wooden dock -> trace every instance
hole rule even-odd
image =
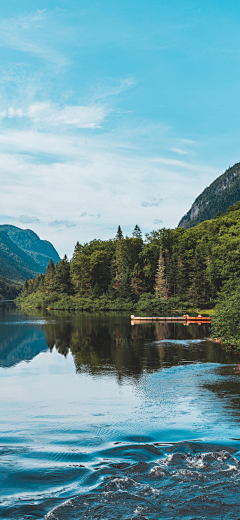
[[[166,322],[175,323],[179,322],[187,324],[191,323],[195,323],[199,324],[204,323],[210,323],[211,321],[211,317],[205,316],[205,317],[200,315],[193,317],[194,316],[185,315],[180,317],[174,316],[176,317],[136,317],[133,315],[131,315],[131,323],[132,325],[141,323],[156,322]]]

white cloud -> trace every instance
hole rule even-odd
[[[91,106],[67,106],[63,108],[59,108],[58,106],[48,103],[35,103],[28,108],[25,114],[26,116],[36,122],[40,122],[49,123],[53,125],[61,125],[61,124],[74,126],[78,128],[98,128],[106,116],[107,110],[102,106],[93,105]]]
[[[98,219],[102,216],[101,215],[100,213],[96,214],[89,213],[85,211],[83,212],[79,215],[80,218],[84,217],[88,217],[96,219]]]
[[[159,206],[161,202],[161,218],[167,226],[174,227],[203,188],[221,172],[207,166],[195,166],[191,173],[195,178],[194,182],[189,183],[189,172],[180,170],[154,162],[149,157],[123,151],[102,136],[100,140],[95,136],[86,140],[85,136],[75,136],[74,140],[68,137],[34,132],[1,132],[0,137],[0,168],[2,181],[1,188],[1,208],[3,216],[9,214],[17,219],[13,223],[18,226],[19,215],[24,215],[27,207],[29,216],[33,215],[41,222],[32,222],[31,226],[43,239],[50,240],[62,256],[66,253],[71,256],[76,241],[83,243],[94,238],[110,238],[115,236],[118,224],[122,225],[123,233],[129,233],[129,226],[133,229],[137,222],[144,233],[152,230],[154,220],[159,218]],[[52,162],[42,162],[40,157],[49,157],[49,153],[54,153]],[[138,201],[144,201],[149,204],[143,208]],[[156,192],[162,194],[162,202]],[[87,208],[81,212],[78,208]]]
[[[198,165],[196,165],[178,160],[176,159],[172,159],[164,157],[159,157],[151,159],[153,162],[170,166],[194,170],[192,169],[198,169]]]
[[[37,216],[21,215],[19,218],[19,222],[24,223],[24,224],[27,223],[38,223],[40,222],[39,218],[35,217]]]
[[[172,147],[171,150],[172,151],[175,153],[179,154],[180,155],[189,155],[189,152],[186,151],[179,148],[176,148]]]
[[[142,207],[155,207],[153,206],[157,207],[160,206],[161,202],[162,204],[163,199],[158,197],[159,198],[153,197],[152,196],[151,200],[147,201],[142,201],[141,204]]]
[[[25,110],[18,108],[16,109],[12,106],[7,109],[3,109],[0,113],[1,118],[11,118],[15,117],[20,118],[25,117],[31,120],[35,123],[40,123],[45,126],[49,126],[49,124],[53,126],[69,125],[78,128],[99,128],[109,111],[103,106],[98,105],[86,106],[68,106],[61,108],[56,105],[49,103],[34,103]]]
[[[207,165],[201,165],[169,158],[164,153],[180,142],[171,138],[171,128],[165,124],[136,122],[127,128],[120,124],[114,127],[115,132],[102,128],[101,132],[94,132],[87,130],[102,127],[110,110],[107,104],[89,104],[72,106],[46,102],[32,102],[29,93],[25,106],[14,98],[14,102],[1,103],[0,115],[3,119],[0,129],[1,210],[4,215],[9,214],[11,209],[12,222],[18,226],[19,221],[36,229],[41,238],[49,240],[53,243],[61,255],[71,254],[77,241],[84,242],[96,238],[110,238],[115,236],[118,225],[121,225],[124,233],[129,233],[129,228],[133,229],[137,221],[144,233],[152,230],[153,225],[161,224],[158,208],[161,204],[161,216],[166,226],[175,226],[194,200],[204,187],[220,173]],[[118,90],[125,89],[124,85],[120,85]],[[189,184],[189,177],[195,181]]]
[[[164,223],[163,222],[163,220],[159,219],[154,219],[153,224],[156,225]]]
[[[48,226],[59,228],[65,227],[68,228],[75,227],[76,225],[76,223],[68,220],[66,217],[64,220],[55,220],[49,223],[48,222]]]

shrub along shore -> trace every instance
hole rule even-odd
[[[196,307],[200,309],[215,307],[212,330],[214,337],[221,338],[222,343],[229,348],[238,349],[240,344],[240,326],[238,322],[240,310],[240,202],[228,209],[226,215],[218,214],[214,219],[203,222],[192,228],[185,230],[181,228],[169,229],[165,228],[146,234],[144,241],[140,228],[136,225],[131,237],[124,237],[119,225],[115,239],[106,240],[94,240],[85,244],[77,243],[71,261],[66,256],[54,266],[51,259],[44,275],[39,275],[34,279],[27,280],[16,302],[23,307],[80,310],[103,310],[150,311],[165,312],[170,309],[183,310]]]

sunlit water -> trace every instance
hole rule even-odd
[[[0,518],[68,520],[73,519],[123,520],[196,519],[240,519],[239,491],[240,487],[240,373],[237,365],[239,360],[208,340],[209,332],[207,325],[160,324],[154,323],[131,326],[129,316],[117,314],[82,315],[78,314],[37,312],[25,315],[5,303],[0,308],[0,419],[1,423],[0,456]]]

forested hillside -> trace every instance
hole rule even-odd
[[[57,252],[51,243],[40,239],[37,234],[30,230],[23,230],[17,227],[10,225],[0,225],[0,299],[11,299],[15,297],[21,286],[27,278],[34,277],[41,273],[44,273],[51,257],[55,262],[59,262],[60,258]]]
[[[202,223],[188,230],[179,227],[175,229],[162,229],[152,232],[143,240],[140,229],[136,225],[132,237],[123,237],[120,226],[114,239],[105,241],[95,240],[82,245],[77,243],[70,263],[66,257],[55,265],[50,261],[45,276],[41,275],[26,283],[19,299],[19,303],[41,307],[82,309],[86,308],[120,309],[136,307],[140,309],[159,308],[173,308],[189,305],[207,306],[213,304],[223,285],[239,282],[240,276],[240,203],[228,209],[227,214]]]
[[[237,163],[220,176],[196,198],[189,211],[182,218],[179,223],[179,226],[186,229],[194,226],[201,222],[214,218],[218,212],[225,213],[230,205],[234,204],[240,200],[240,163]]]
[[[57,252],[51,243],[40,239],[32,230],[23,230],[14,226],[8,225],[0,225],[0,275],[9,281],[14,282],[20,282],[31,276],[35,276],[40,273],[44,273],[51,257],[55,262],[59,262],[60,258]]]

